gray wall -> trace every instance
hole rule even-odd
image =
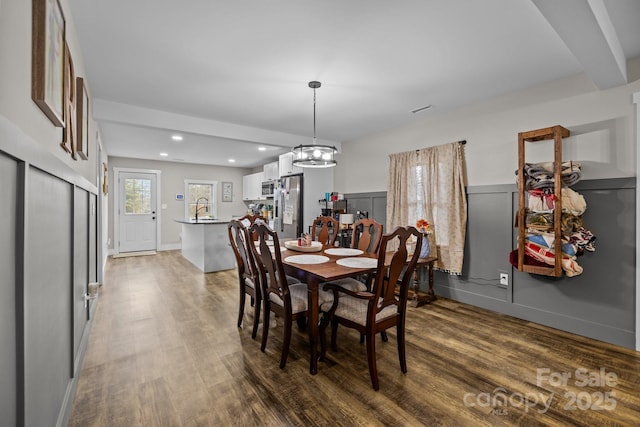
[[[0,272],[0,314],[0,358],[0,419],[8,426],[16,425],[16,398],[17,394],[16,379],[17,368],[16,353],[16,332],[17,328],[16,319],[16,242],[15,235],[17,215],[16,215],[18,180],[17,162],[0,152],[0,199],[4,202],[0,203],[0,236]]]
[[[377,222],[383,224],[383,227],[386,227],[386,192],[372,192],[368,193],[352,193],[344,195],[347,202],[347,212],[355,215],[357,211],[368,211],[368,219],[373,219]],[[382,230],[386,233],[386,228]]]
[[[581,181],[572,188],[584,196],[587,203],[587,209],[583,217],[584,226],[596,235],[596,251],[577,258],[577,262],[585,269],[580,276],[555,278],[520,272],[509,264],[509,253],[516,247],[517,235],[514,220],[517,209],[517,187],[511,184],[467,187],[468,217],[463,275],[455,276],[436,271],[434,275],[435,289],[437,295],[471,304],[562,330],[633,349],[635,348],[635,212],[635,178],[608,179]],[[374,200],[379,203],[383,200],[380,192],[344,195],[359,209],[374,209]],[[499,275],[502,271],[510,276],[508,287],[499,285]],[[427,289],[426,277],[421,278],[420,288]]]
[[[88,290],[88,283],[97,280],[97,220],[95,211],[97,188],[0,116],[0,196],[4,202],[0,204],[1,225],[0,254],[0,339],[3,344],[0,348],[0,420],[2,425],[51,426],[65,426],[70,411],[90,328],[89,306],[85,305],[84,296]]]

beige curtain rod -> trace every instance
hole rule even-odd
[[[464,145],[468,142],[465,140],[461,140],[459,141],[455,141],[459,144]],[[415,152],[419,152],[420,150],[421,149],[416,149]]]

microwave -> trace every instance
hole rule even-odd
[[[264,197],[273,197],[274,193],[275,185],[275,181],[267,181],[262,183],[262,187],[261,194]]]

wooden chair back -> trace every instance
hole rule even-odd
[[[382,236],[378,257],[378,265],[371,292],[377,296],[369,302],[367,318],[367,324],[375,324],[376,314],[389,305],[397,305],[398,313],[404,316],[406,308],[409,285],[413,283],[413,273],[416,267],[422,243],[421,234],[415,227],[396,227],[393,232]],[[410,258],[407,247],[410,237],[414,235],[417,241],[416,248]],[[397,245],[397,249],[393,251],[390,262],[386,257],[389,249]]]
[[[256,220],[266,221],[264,217],[260,215],[257,215],[247,214],[237,220],[241,222],[242,222],[247,229],[248,229],[254,224]],[[257,236],[253,236],[253,241],[257,241]]]
[[[351,244],[351,248],[354,248],[362,250],[366,252],[377,253],[380,246],[383,233],[383,225],[372,219],[365,219],[367,218],[358,220],[354,223],[353,228]]]
[[[338,234],[339,226],[339,221],[330,216],[319,216],[313,220],[311,235],[312,240],[320,242],[323,244],[327,244],[334,247]]]
[[[264,299],[268,299],[271,294],[275,294],[286,303],[289,291],[287,279],[282,262],[281,251],[277,233],[265,223],[257,222],[251,226],[250,231],[258,243],[252,247],[253,252],[260,275],[260,280]]]

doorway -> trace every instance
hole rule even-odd
[[[157,247],[159,230],[158,223],[159,217],[157,208],[159,171],[116,170],[116,177],[117,181],[114,207],[115,213],[114,229],[117,240],[114,248],[116,253],[122,253],[155,251]]]

